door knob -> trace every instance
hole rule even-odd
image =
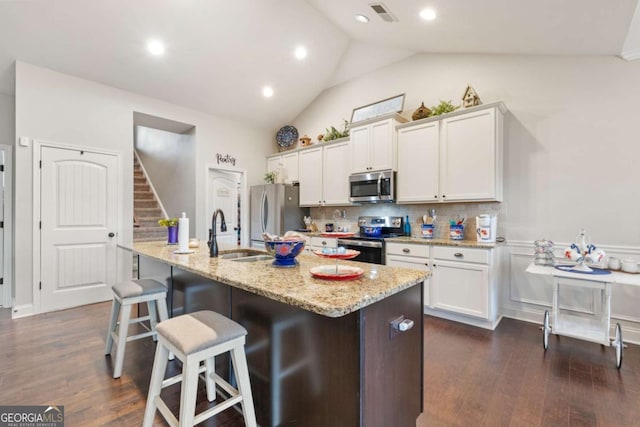
[[[114,232],[110,232],[109,234],[108,232],[108,237],[112,238],[113,236],[114,238],[115,234]]]

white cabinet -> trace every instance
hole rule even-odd
[[[415,202],[438,201],[440,192],[439,187],[439,132],[440,122],[436,121],[405,128],[399,130],[398,153],[397,194],[397,201],[408,203]]]
[[[502,115],[497,108],[492,108],[444,119],[441,123],[441,150],[440,189],[443,200],[452,201],[481,200],[502,200]]]
[[[498,289],[497,282],[490,273],[490,269],[497,270],[492,259],[494,249],[482,249],[457,247],[433,246],[431,255],[432,265],[431,290],[432,304],[433,308],[476,318],[488,322],[489,327],[493,328],[497,319]]]
[[[299,158],[300,206],[340,206],[349,205],[349,191],[348,182],[350,161],[349,160],[349,140],[299,151]]]
[[[306,237],[307,241],[305,247],[305,252],[312,252],[315,250],[322,251],[323,248],[337,248],[337,238],[329,238],[314,236],[312,237]]]
[[[351,152],[351,173],[357,173],[389,169],[396,170],[397,166],[397,137],[396,126],[402,120],[400,116],[396,116],[350,128]]]
[[[277,178],[281,180],[286,183],[299,182],[299,152],[294,152],[285,154],[269,156],[267,159],[267,172],[280,171],[284,175]]]
[[[422,120],[418,123],[399,127],[398,134],[398,175],[397,200],[401,203],[430,202],[489,201],[501,201],[503,196],[503,114],[507,111],[503,103],[493,103],[447,114],[444,118],[436,117]]]
[[[409,268],[424,271],[429,271],[429,246],[418,244],[390,243],[386,243],[385,258],[385,264],[389,266]],[[424,293],[424,306],[431,306],[430,289],[430,280],[428,277],[424,283],[423,291]]]

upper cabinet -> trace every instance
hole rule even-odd
[[[448,114],[441,118],[437,117],[421,120],[414,124],[399,127],[398,158],[398,174],[397,201],[403,203],[427,202],[488,201],[503,201],[503,115],[507,111],[503,103],[492,103]]]
[[[342,206],[349,205],[349,169],[350,165],[349,156],[349,141],[342,142],[322,144],[322,146],[301,150],[299,156],[300,206]]]
[[[286,183],[299,182],[299,152],[293,152],[291,153],[274,155],[267,158],[267,172],[277,171],[283,175],[279,179]]]
[[[357,173],[391,169],[396,171],[397,167],[397,138],[396,125],[404,122],[407,120],[394,113],[393,117],[389,117],[382,119],[374,119],[350,128],[351,154],[351,173]]]

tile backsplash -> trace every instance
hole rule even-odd
[[[325,223],[332,223],[336,226],[348,226],[350,231],[358,231],[357,218],[364,215],[373,216],[409,216],[413,236],[420,236],[420,226],[423,214],[428,214],[430,209],[435,209],[437,216],[434,238],[447,239],[449,234],[449,220],[454,220],[461,216],[467,217],[464,240],[476,240],[475,229],[475,217],[482,214],[497,215],[497,236],[504,236],[506,213],[506,203],[488,202],[486,203],[405,204],[384,203],[378,204],[366,204],[358,206],[336,207],[328,207],[310,208],[311,216],[320,230],[324,230]],[[340,217],[344,212],[344,218]],[[336,221],[334,217],[339,217]]]

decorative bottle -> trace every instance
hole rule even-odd
[[[404,226],[404,235],[407,236],[411,236],[411,226],[408,215],[407,215],[405,219]]]

